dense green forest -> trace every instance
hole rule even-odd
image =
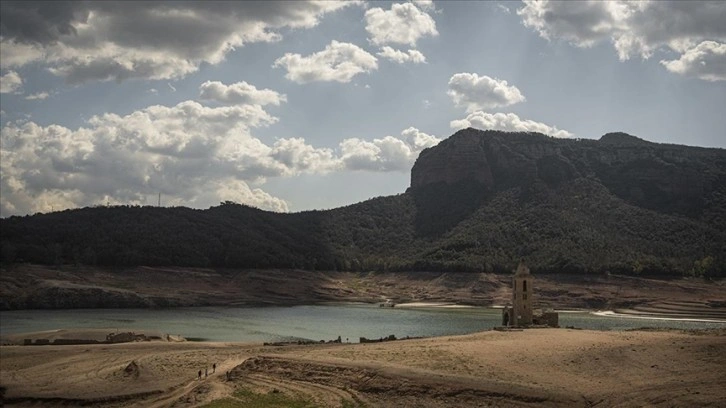
[[[726,194],[722,177],[723,168],[717,166],[708,191],[698,198],[698,212],[661,194],[664,205],[644,205],[617,190],[630,191],[625,185],[612,186],[598,172],[578,172],[553,184],[542,172],[530,180],[499,186],[465,177],[451,182],[431,182],[395,196],[381,197],[338,209],[285,214],[269,212],[227,201],[207,210],[125,206],[87,208],[1,219],[2,262],[101,265],[105,266],[164,265],[227,268],[284,268],[314,270],[375,271],[508,271],[518,258],[525,258],[535,272],[657,274],[726,277],[726,225],[723,205]]]
[[[724,276],[726,232],[682,217],[663,215],[622,202],[596,183],[580,180],[556,191],[541,187],[525,192],[516,188],[484,200],[479,207],[465,215],[468,205],[445,211],[449,199],[471,186],[440,186],[445,190],[378,198],[335,210],[280,214],[231,203],[204,210],[146,207],[100,207],[2,219],[2,262],[27,262],[47,264],[76,264],[112,266],[163,265],[250,268],[295,268],[311,270],[374,270],[507,271],[514,260],[525,257],[537,272],[680,274]]]

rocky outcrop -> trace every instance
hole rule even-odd
[[[697,217],[709,208],[722,207],[726,189],[726,150],[652,143],[624,133],[608,133],[599,140],[556,139],[537,133],[512,133],[496,131],[483,131],[470,128],[458,132],[436,146],[423,151],[414,165],[411,175],[411,191],[427,186],[441,184],[451,185],[464,181],[475,181],[488,191],[500,191],[514,186],[525,187],[539,181],[551,186],[582,177],[595,179],[619,197],[639,206],[667,213],[676,213]]]
[[[482,139],[474,132],[459,132],[456,137],[450,138],[440,143],[437,147],[424,150],[420,155],[412,170],[411,181],[411,188],[421,187],[428,184],[443,183],[452,184],[464,179],[474,180],[488,186],[493,184],[494,180]]]
[[[509,133],[494,131],[482,131],[470,128],[458,132],[438,145],[423,151],[414,165],[411,175],[411,188],[415,189],[426,185],[440,183],[452,184],[465,180],[475,180],[488,189],[496,190],[513,185],[517,185],[541,179],[557,182],[564,178],[571,178],[579,175],[577,169],[562,152],[570,147],[560,143],[556,140],[540,134],[528,133]]]

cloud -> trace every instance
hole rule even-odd
[[[436,11],[435,6],[433,0],[413,0],[410,2],[415,5],[420,9],[426,11]]]
[[[403,44],[415,47],[418,40],[423,37],[428,36],[438,36],[435,22],[429,14],[412,3],[394,3],[388,11],[381,8],[372,8],[366,11],[365,15],[366,23],[366,30],[369,34],[371,43],[376,45],[391,44]]]
[[[409,127],[401,132],[401,136],[415,154],[417,155],[423,150],[437,145],[442,140],[435,136],[427,134],[413,127]]]
[[[325,49],[305,57],[298,54],[287,53],[282,57],[276,60],[272,67],[282,67],[288,71],[285,76],[288,79],[301,84],[318,81],[335,81],[345,83],[350,82],[355,75],[362,73],[367,73],[378,68],[376,58],[361,48],[353,44],[340,42],[333,40]]]
[[[173,106],[154,105],[123,116],[109,113],[92,117],[85,126],[74,130],[58,125],[43,126],[32,122],[7,124],[1,131],[0,186],[3,192],[0,202],[0,210],[3,216],[66,208],[106,203],[144,204],[147,196],[154,196],[160,192],[172,202],[189,205],[208,206],[228,199],[236,201],[247,196],[245,203],[267,209],[282,211],[287,209],[283,201],[256,190],[245,187],[247,183],[264,181],[266,177],[285,175],[294,171],[270,157],[271,149],[250,134],[250,129],[270,125],[277,120],[257,105],[207,107],[193,101],[185,101]],[[229,185],[239,186],[233,195]]]
[[[16,91],[21,87],[23,83],[22,79],[18,73],[14,71],[9,71],[4,75],[0,76],[0,93],[12,93]]]
[[[294,172],[295,173],[305,172],[312,173],[325,173],[339,169],[340,164],[332,149],[324,148],[315,148],[307,144],[303,138],[290,138],[288,139],[280,139],[275,142],[269,154],[275,160]]]
[[[26,96],[25,99],[28,100],[43,100],[48,98],[50,93],[46,92],[39,92],[37,93],[31,94]]]
[[[649,1],[645,2],[611,1],[564,2],[524,0],[525,5],[516,12],[523,20],[524,25],[537,31],[541,37],[549,39],[562,39],[578,47],[590,47],[601,41],[610,40],[618,54],[619,58],[624,61],[636,55],[646,60],[659,50],[677,52],[687,60],[694,55],[686,56],[687,52],[707,40],[716,41],[722,43],[726,42],[726,5],[724,1]],[[674,69],[670,71],[689,75],[689,71]]]
[[[160,192],[168,205],[205,207],[229,200],[277,211],[287,211],[287,202],[265,192],[261,187],[270,177],[290,177],[305,173],[320,174],[337,171],[408,171],[420,151],[437,143],[439,139],[411,127],[402,131],[399,137],[389,136],[371,141],[358,138],[345,139],[335,148],[310,146],[303,137],[282,138],[269,145],[252,135],[252,130],[274,124],[278,119],[266,112],[260,104],[236,104],[228,106],[206,106],[189,99],[172,106],[154,105],[123,115],[110,113],[94,116],[81,127],[73,129],[54,124],[45,126],[32,121],[10,122],[0,130],[0,216],[24,214],[109,203],[116,204],[142,205]],[[267,99],[250,101],[273,104],[268,94]],[[237,89],[232,85],[222,85],[224,89]],[[251,85],[246,90],[261,91]],[[256,97],[265,94],[251,93]]]
[[[454,129],[463,129],[469,127],[507,131],[526,132],[537,132],[559,138],[566,138],[574,136],[570,132],[536,121],[520,119],[516,114],[510,113],[489,113],[478,111],[469,114],[465,119],[451,121],[450,126]]]
[[[167,83],[168,88],[173,92],[176,92],[177,90],[171,83]]]
[[[522,17],[524,26],[535,29],[543,38],[550,39],[560,38],[580,47],[589,47],[601,40],[608,38],[612,32],[617,29],[617,17],[627,13],[628,6],[615,1],[610,2],[588,1],[574,2],[570,3],[550,1],[534,1],[524,0],[524,7],[517,10],[517,14]]]
[[[384,46],[377,54],[378,55],[385,58],[395,62],[401,64],[408,62],[417,63],[425,63],[426,61],[425,57],[419,50],[410,49],[406,52],[394,49],[388,46]]]
[[[300,29],[314,27],[324,15],[358,2],[301,1],[231,2],[146,2],[143,8],[128,2],[91,2],[69,1],[61,2],[7,2],[0,4],[3,19],[0,28],[0,56],[4,67],[20,66],[39,59],[55,74],[65,78],[68,83],[115,80],[119,81],[131,78],[158,79],[180,78],[198,70],[202,63],[217,64],[223,60],[229,51],[249,43],[278,41],[281,37],[281,29]]]
[[[254,206],[258,208],[279,212],[286,212],[290,209],[288,203],[284,200],[273,196],[259,188],[251,188],[246,182],[232,178],[221,178],[214,181],[210,189],[191,201],[187,202],[179,202],[179,205],[185,205],[197,207],[207,207],[209,202],[215,203],[217,202],[230,201]]]
[[[704,41],[683,53],[679,59],[670,61],[664,60],[660,61],[669,71],[683,75],[709,81],[721,81],[726,80],[726,44],[713,41]]]
[[[44,57],[45,53],[39,45],[19,43],[13,40],[7,40],[0,35],[0,67],[4,69],[20,67],[29,63],[40,60]]]
[[[457,73],[450,78],[448,85],[449,87],[448,94],[457,107],[465,107],[467,112],[472,112],[483,109],[487,109],[506,106],[525,101],[525,97],[521,93],[517,87],[508,85],[507,81],[485,76],[480,77],[475,73]]]
[[[200,87],[200,98],[204,100],[212,100],[225,105],[251,104],[264,106],[270,104],[278,106],[283,102],[287,101],[286,96],[270,89],[257,89],[256,87],[245,82],[238,82],[230,85],[226,85],[218,81],[206,81]]]
[[[355,138],[345,139],[340,144],[341,160],[344,167],[349,170],[385,171],[408,171],[411,167],[421,151],[426,148],[434,146],[439,143],[440,139],[422,132],[415,128],[410,127],[401,132],[401,137],[387,136],[380,139],[375,139],[371,142]]]
[[[497,9],[506,14],[511,14],[511,10],[505,5],[501,3],[499,3],[496,5]]]

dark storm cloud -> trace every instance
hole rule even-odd
[[[85,21],[88,15],[88,3],[80,1],[1,1],[0,5],[0,35],[6,38],[12,38],[19,42],[29,42],[47,44],[57,41],[60,36],[75,34],[75,30],[71,23]]]
[[[72,84],[95,80],[121,80],[132,77],[155,79],[178,78],[197,70],[202,62],[218,64],[231,49],[252,42],[274,41],[282,38],[278,30],[284,28],[307,28],[315,26],[324,14],[354,4],[350,2],[260,1],[222,2],[153,1],[141,2],[105,1],[83,2],[2,2],[1,31],[4,57],[10,62],[5,66],[19,66],[42,58],[54,73],[63,76]],[[37,48],[34,52],[21,48],[22,44],[31,44]]]

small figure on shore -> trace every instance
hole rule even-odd
[[[198,380],[201,380],[202,371],[200,369],[198,372]]]
[[[208,376],[208,368],[205,367],[204,373],[205,375],[205,380]]]
[[[217,372],[216,371],[216,363],[213,363],[212,369],[213,367],[213,373]]]

